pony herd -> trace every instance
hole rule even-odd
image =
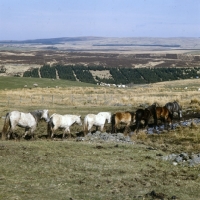
[[[144,109],[140,108],[136,110],[136,112],[127,111],[125,112],[117,112],[113,114],[110,112],[100,112],[97,114],[87,114],[83,121],[83,128],[84,136],[89,132],[90,132],[93,126],[96,126],[96,131],[100,126],[100,130],[103,131],[105,123],[111,123],[111,133],[116,133],[120,123],[126,123],[125,131],[131,124],[135,123],[135,129],[137,134],[141,126],[141,122],[144,121],[144,125],[143,128],[147,128],[150,118],[153,118],[154,122],[154,129],[158,124],[158,120],[160,120],[167,126],[172,126],[173,116],[174,118],[174,112],[178,113],[179,121],[182,116],[182,111],[181,106],[175,101],[167,103],[164,107],[160,107],[155,103],[148,107]],[[49,114],[48,110],[37,110],[27,113],[20,112],[18,111],[14,111],[7,113],[5,119],[2,131],[2,139],[10,139],[11,134],[12,134],[17,126],[25,128],[25,132],[23,136],[24,138],[30,130],[31,137],[34,137],[34,131],[35,131],[39,121],[43,119],[47,122],[47,135],[49,138],[53,138],[54,134],[57,129],[64,129],[62,137],[64,139],[67,132],[70,136],[70,126],[76,123],[82,127],[82,121],[80,115],[69,115],[71,114],[62,115],[54,113],[49,118]]]
[[[137,133],[142,119],[143,120],[145,121],[144,126],[145,128],[148,124],[150,117],[153,117],[154,121],[154,129],[158,124],[158,120],[160,120],[164,123],[165,127],[167,125],[172,127],[172,123],[174,116],[175,111],[178,115],[179,119],[179,121],[182,116],[182,109],[180,105],[179,105],[177,101],[173,101],[175,102],[168,102],[165,106],[161,107],[156,105],[156,103],[155,103],[148,107],[144,109],[138,109],[136,112],[136,131]]]

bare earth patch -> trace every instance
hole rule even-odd
[[[10,75],[12,76],[17,74],[21,76],[23,75],[23,73],[31,68],[40,68],[41,66],[42,65],[29,64],[31,65],[27,64],[5,64],[3,65],[6,70],[6,72],[4,73],[0,73],[0,76],[6,76]]]
[[[112,75],[111,75],[109,70],[99,71],[100,70],[93,71],[95,70],[90,70],[90,71],[93,76],[93,77],[97,77],[96,76],[102,79],[104,78],[109,79],[107,78],[112,78]]]

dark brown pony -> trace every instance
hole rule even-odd
[[[144,120],[145,122],[144,127],[146,128],[148,125],[149,120],[152,116],[154,119],[154,128],[156,125],[157,120],[156,109],[156,103],[155,103],[150,106],[144,109],[138,109],[136,112],[136,133],[138,133],[141,122],[141,120]]]
[[[126,123],[126,127],[125,130],[129,127],[132,122],[135,122],[135,114],[136,113],[127,111],[125,112],[118,112],[112,115],[111,121],[112,125],[112,133],[116,133],[117,128],[120,123]]]
[[[157,115],[156,124],[157,126],[157,119],[161,119],[160,120],[165,123],[164,124],[166,127],[166,122],[167,122],[169,126],[171,123],[171,129],[172,127],[172,120],[173,116],[172,115],[166,106],[162,107],[156,107],[156,117]]]

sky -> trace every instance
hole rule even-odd
[[[0,0],[0,40],[16,40],[39,39],[49,38],[70,37],[90,36],[111,37],[200,37],[200,0]]]

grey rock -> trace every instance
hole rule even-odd
[[[180,155],[178,156],[173,160],[176,161],[177,163],[181,163],[183,160],[183,159]]]
[[[176,154],[171,154],[169,155],[168,156],[168,160],[170,160],[174,161],[177,156]]]
[[[178,156],[183,157],[181,158],[186,161],[190,158],[189,157],[187,153],[182,153]]]

